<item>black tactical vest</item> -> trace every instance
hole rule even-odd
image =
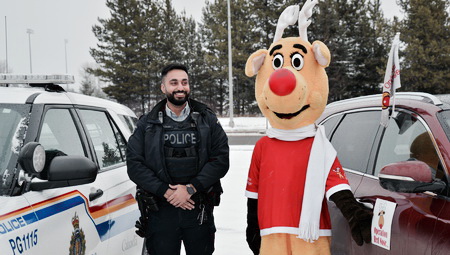
[[[177,184],[187,184],[191,179],[197,175],[198,171],[198,159],[197,146],[199,137],[198,136],[196,125],[190,114],[184,121],[180,122],[175,121],[166,115],[163,120],[164,146],[165,159],[167,170],[173,182]]]

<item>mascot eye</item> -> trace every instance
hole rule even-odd
[[[284,63],[284,60],[282,55],[278,53],[279,54],[276,54],[273,60],[272,64],[274,69],[278,69],[282,67]]]
[[[297,70],[301,70],[302,69],[304,65],[304,61],[302,55],[298,53],[296,53],[291,56],[291,63],[293,67]]]

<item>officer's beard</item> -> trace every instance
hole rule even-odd
[[[188,100],[189,96],[189,94],[185,91],[174,91],[170,94],[166,94],[168,101],[177,106],[181,106]],[[181,99],[177,99],[175,96],[176,93],[180,93],[180,92],[185,94],[185,97]]]

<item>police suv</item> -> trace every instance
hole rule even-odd
[[[135,234],[134,225],[140,214],[134,195],[136,191],[135,186],[128,178],[125,159],[126,143],[135,126],[136,116],[130,109],[122,105],[106,100],[74,93],[65,92],[59,84],[73,83],[73,75],[22,75],[0,74],[0,254],[69,254],[73,255],[128,254],[140,254],[143,250],[143,240]]]

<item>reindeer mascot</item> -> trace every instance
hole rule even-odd
[[[289,6],[280,16],[272,45],[267,49],[258,50],[248,58],[245,69],[246,75],[252,78],[256,73],[255,94],[259,108],[272,126],[267,132],[267,136],[260,139],[255,146],[250,167],[246,191],[248,199],[247,232],[247,241],[254,254],[270,255],[297,254],[330,254],[331,230],[331,223],[325,198],[334,202],[349,222],[353,238],[359,246],[365,242],[370,242],[370,229],[372,214],[356,201],[351,191],[341,165],[336,157],[336,152],[326,137],[323,126],[316,126],[315,122],[323,112],[328,99],[328,80],[325,68],[330,64],[330,53],[326,45],[318,40],[309,44],[306,30],[310,23],[309,19],[312,13],[312,9],[318,0],[307,0],[300,12],[298,6]],[[287,26],[295,24],[298,19],[300,37],[282,38],[282,33]]]

